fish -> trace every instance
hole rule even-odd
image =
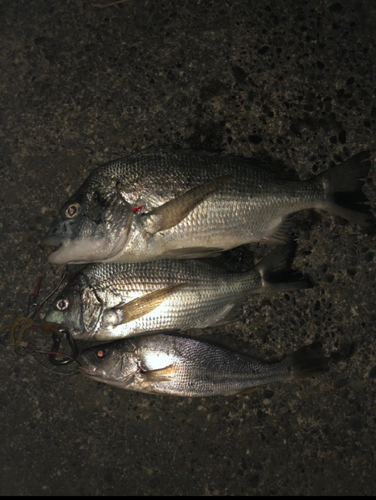
[[[369,201],[362,189],[371,164],[369,151],[362,152],[308,180],[289,180],[283,175],[253,159],[184,150],[148,149],[97,167],[63,206],[41,244],[58,248],[47,257],[52,264],[80,264],[92,262],[142,262],[165,259],[186,259],[216,256],[222,252],[245,244],[258,242],[272,245],[284,243],[290,239],[291,215],[304,209],[322,209],[355,223],[364,228],[374,225],[375,218],[368,205]]]
[[[321,345],[317,342],[304,347],[289,355],[282,361],[270,364],[233,351],[213,343],[184,336],[160,333],[116,341],[88,348],[81,353],[83,362],[79,368],[82,374],[94,380],[124,389],[152,394],[193,397],[226,396],[248,394],[261,385],[282,381],[289,381],[317,374],[325,371],[329,361],[325,355]]]
[[[216,265],[198,260],[161,260],[142,263],[130,263],[116,264],[94,263],[86,266],[72,278],[51,305],[45,317],[45,321],[59,324],[69,329],[73,338],[85,340],[111,340],[158,331],[183,331],[193,328],[204,328],[226,324],[238,318],[243,313],[243,304],[247,295],[256,293],[267,294],[283,291],[305,289],[312,286],[311,280],[290,268],[295,252],[296,242],[277,247],[247,272],[229,272]]]

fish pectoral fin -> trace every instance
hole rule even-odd
[[[221,177],[215,178],[190,190],[183,194],[178,196],[162,205],[153,209],[149,212],[142,215],[142,218],[145,229],[149,234],[154,234],[160,231],[166,230],[176,225],[180,222],[203,200],[210,194],[217,190],[222,184],[233,179],[232,175],[227,175]]]
[[[257,389],[257,387],[251,387],[249,388],[243,389],[240,391],[234,394],[234,396],[238,396],[243,395],[250,394],[256,391]]]
[[[171,380],[174,376],[176,372],[178,367],[175,365],[170,365],[166,367],[161,369],[160,369],[148,371],[147,372],[143,374],[144,378],[149,382],[159,382]]]
[[[122,320],[117,324],[124,324],[137,319],[149,313],[155,309],[167,299],[176,291],[189,284],[187,283],[180,283],[180,284],[169,286],[149,293],[143,296],[137,298],[123,305],[115,307],[114,310],[122,313]]]

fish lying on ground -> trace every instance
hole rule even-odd
[[[291,271],[290,267],[296,245],[292,243],[277,247],[248,272],[240,273],[232,273],[224,271],[216,266],[197,260],[163,260],[144,263],[112,264],[90,264],[76,275],[59,295],[45,317],[46,321],[61,324],[69,329],[73,338],[91,340],[107,340],[125,337],[153,331],[174,330],[187,330],[191,328],[202,328],[221,325],[234,320],[242,313],[242,306],[247,294],[264,293],[302,289],[310,287],[312,283],[299,273]]]
[[[374,224],[375,219],[367,204],[368,200],[362,191],[363,181],[370,169],[369,152],[362,152],[311,179],[303,181],[291,181],[281,178],[255,160],[214,154],[157,149],[144,151],[109,163],[96,169],[64,205],[41,244],[60,247],[50,255],[49,261],[55,264],[95,262],[138,262],[170,258],[174,259],[207,257],[247,243],[284,243],[289,229],[288,216],[303,209],[312,208],[325,210],[356,223],[364,228]]]
[[[316,343],[298,350],[281,361],[273,364],[266,363],[210,343],[182,336],[159,334],[120,340],[87,349],[82,353],[84,363],[79,370],[92,379],[125,389],[147,393],[183,396],[194,396],[237,395],[249,393],[258,386],[274,382],[298,379],[324,371],[329,359],[325,357],[321,346]]]

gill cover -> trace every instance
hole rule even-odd
[[[104,306],[104,302],[97,291],[92,286],[88,285],[88,286],[83,287],[81,294],[81,321],[82,333],[76,337],[80,338],[87,339],[94,337],[101,325],[103,316]]]
[[[116,256],[127,244],[133,219],[132,207],[125,198],[123,192],[118,188],[119,183],[115,181],[109,189],[104,186],[95,187],[86,182],[69,200],[62,208],[58,216],[42,242],[46,245],[59,246],[57,250],[50,255],[49,260],[53,264],[79,263],[92,262],[110,259]]]

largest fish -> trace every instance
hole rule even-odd
[[[316,208],[328,211],[365,227],[374,223],[375,219],[367,204],[368,200],[362,191],[363,181],[370,169],[369,152],[362,152],[311,179],[303,181],[291,181],[283,179],[253,160],[214,154],[167,150],[147,150],[109,163],[94,170],[72,197],[65,203],[42,243],[60,247],[49,256],[49,261],[56,264],[94,262],[137,262],[171,258],[195,258],[214,255],[222,251],[252,242],[279,243],[286,241],[287,226],[286,219],[290,214],[308,208]]]

